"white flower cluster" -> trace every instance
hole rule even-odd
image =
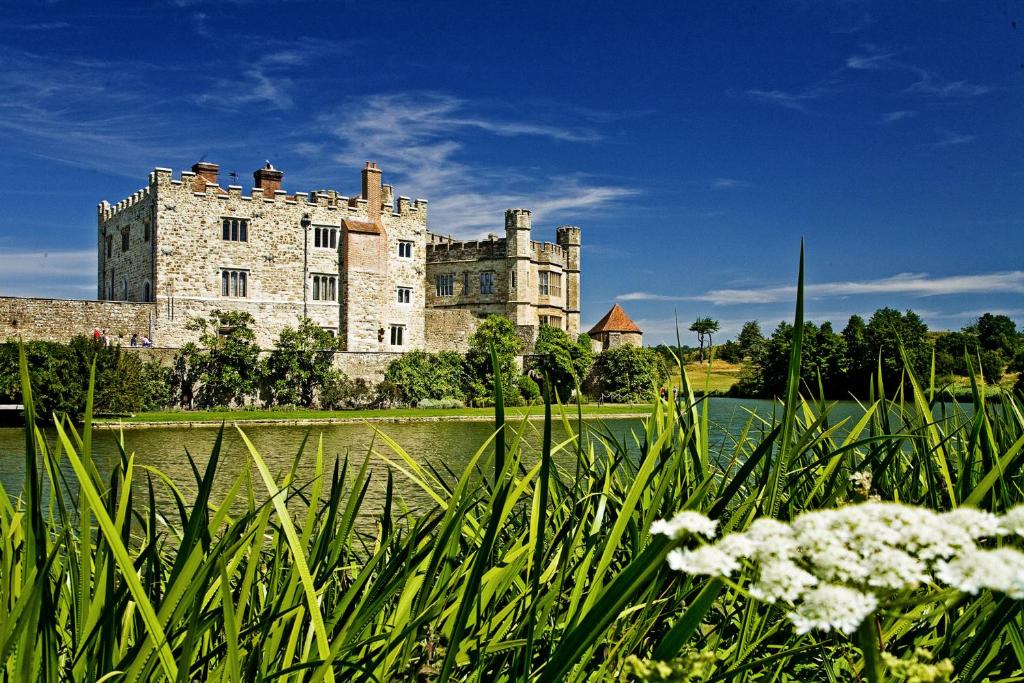
[[[1024,553],[1012,548],[982,549],[976,543],[982,539],[1011,535],[1024,536],[1024,506],[1018,506],[1001,517],[971,508],[961,508],[944,513],[894,503],[870,502],[801,514],[789,524],[767,518],[755,520],[745,532],[728,534],[715,542],[690,549],[673,549],[667,559],[672,569],[691,574],[727,577],[745,565],[755,568],[758,576],[749,589],[751,597],[767,603],[783,602],[795,606],[788,616],[800,634],[816,628],[851,633],[875,610],[885,593],[937,582],[971,594],[990,589],[1024,600]],[[713,538],[717,523],[697,513],[687,510],[668,521],[656,521],[650,530],[679,540],[688,534]]]

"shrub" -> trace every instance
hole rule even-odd
[[[466,382],[465,362],[462,356],[455,352],[449,351],[431,354],[418,350],[403,354],[388,365],[384,378],[398,388],[401,401],[407,404],[417,404],[426,399],[441,399],[448,398],[460,400],[464,397],[463,388]]]
[[[577,383],[582,384],[585,380],[594,361],[591,340],[587,335],[580,335],[576,341],[572,340],[566,332],[556,327],[544,325],[540,329],[531,360],[534,367],[542,376],[546,375],[550,380],[560,399],[567,400],[572,396]],[[527,401],[531,400],[531,395],[523,395]]]
[[[591,390],[594,395],[609,401],[627,403],[651,401],[659,386],[663,384],[668,376],[668,371],[659,354],[653,349],[624,345],[606,350],[597,356],[591,372]]]
[[[48,422],[55,413],[69,415],[76,419],[85,411],[89,374],[94,361],[96,372],[95,412],[124,414],[166,407],[170,402],[168,372],[156,361],[146,361],[140,352],[127,351],[117,346],[106,346],[86,336],[79,336],[64,344],[56,342],[28,342],[24,344],[27,359],[34,369],[31,379],[37,416]],[[0,343],[0,402],[17,403],[21,392],[18,359],[18,342]]]
[[[522,374],[519,378],[517,383],[520,394],[526,404],[536,403],[541,400],[541,390],[536,381],[526,374]]]
[[[463,401],[451,398],[434,399],[430,398],[425,398],[418,402],[417,407],[423,409],[455,409],[464,407]]]
[[[469,372],[467,379],[466,393],[474,403],[487,403],[491,401],[494,383],[491,352],[492,347],[497,355],[499,374],[502,378],[502,386],[506,400],[511,406],[522,402],[518,392],[517,379],[519,372],[516,360],[523,348],[523,343],[517,334],[515,326],[507,317],[499,315],[491,315],[480,324],[470,339],[466,361]]]

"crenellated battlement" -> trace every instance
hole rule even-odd
[[[507,254],[507,242],[505,238],[499,238],[493,235],[486,239],[480,240],[456,240],[451,237],[427,233],[427,262],[465,261],[495,259],[504,259]]]
[[[176,178],[172,169],[159,166],[149,173],[149,185],[115,204],[111,204],[105,200],[99,203],[97,209],[100,220],[107,220],[156,192],[162,187],[174,192],[187,191],[195,198],[205,198],[209,200],[225,200],[233,198],[248,201],[314,206],[354,213],[366,213],[368,208],[367,199],[357,196],[350,197],[333,190],[320,189],[290,194],[279,187],[280,177],[284,174],[272,168],[264,168],[257,172],[257,182],[265,183],[265,187],[253,186],[246,195],[243,186],[232,184],[223,189],[216,181],[220,172],[216,164],[202,163],[194,165],[193,170],[182,170]],[[394,203],[392,186],[384,185],[381,213],[399,216],[414,214],[425,214],[428,206],[428,200],[420,198],[413,200],[406,196],[400,196]]]
[[[562,245],[543,241],[531,241],[531,248],[534,260],[559,264],[564,264],[567,257],[567,251]]]
[[[151,187],[145,187],[138,190],[128,197],[120,201],[115,204],[111,204],[105,200],[100,202],[97,206],[98,216],[101,221],[105,221],[110,219],[127,209],[136,205],[150,197],[152,191]]]

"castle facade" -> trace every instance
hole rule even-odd
[[[103,302],[132,302],[152,305],[146,331],[157,346],[174,348],[196,339],[185,323],[216,309],[248,312],[254,317],[257,340],[262,347],[271,348],[281,329],[307,317],[342,340],[341,348],[349,352],[401,353],[410,350],[464,350],[477,322],[492,313],[509,316],[528,345],[534,340],[540,325],[555,325],[576,336],[580,326],[580,229],[569,225],[557,228],[555,243],[533,241],[530,211],[519,209],[505,211],[505,237],[461,242],[429,231],[427,200],[396,196],[375,163],[365,164],[359,194],[349,197],[332,190],[289,193],[282,189],[283,172],[268,163],[254,173],[254,187],[248,195],[237,185],[222,186],[218,165],[200,162],[174,179],[171,169],[159,168],[150,173],[147,186],[114,205],[102,201],[98,207],[97,260],[98,299]]]

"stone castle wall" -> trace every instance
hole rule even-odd
[[[426,309],[425,314],[425,327],[426,347],[434,351],[455,351],[463,354],[468,350],[470,338],[477,328],[482,319],[475,316],[469,311],[464,309]]]
[[[124,346],[128,344],[132,334],[145,335],[149,333],[151,321],[155,319],[155,305],[151,303],[122,302],[10,297],[0,297],[0,340],[21,339],[25,341],[55,341],[66,342],[77,335],[92,335],[94,328],[105,329],[115,337],[122,337]]]
[[[154,271],[152,294],[159,305],[155,335],[159,345],[178,346],[196,338],[183,326],[190,316],[205,316],[214,309],[249,312],[255,318],[258,343],[270,347],[281,328],[305,316],[344,339],[346,349],[356,351],[401,351],[424,346],[424,298],[427,202],[400,197],[395,208],[389,186],[380,186],[377,172],[373,199],[345,197],[334,192],[297,193],[289,196],[276,185],[255,188],[246,196],[238,185],[223,189],[215,183],[216,169],[212,176],[184,171],[177,180],[168,169],[157,169],[151,174],[149,187],[115,206],[100,204],[100,249],[114,232],[113,256],[105,265],[108,271],[131,273],[130,290],[142,292],[148,272]],[[132,252],[120,256],[119,230],[127,229],[141,241],[152,215],[151,242],[147,242],[149,262]],[[223,295],[222,278],[224,271],[246,274],[246,296]],[[223,239],[223,220],[246,220],[246,240]],[[315,297],[313,278],[328,278],[334,297]],[[390,326],[403,326],[402,346],[391,346]],[[334,230],[333,244],[317,245],[317,230]],[[398,241],[412,243],[412,258],[399,257]],[[399,301],[398,286],[410,289],[409,302]],[[129,256],[142,264],[135,270],[127,268]],[[376,214],[369,208],[374,202],[381,207]]]
[[[520,330],[520,334],[530,347],[541,324],[554,324],[574,336],[579,333],[580,300],[580,229],[572,226],[561,226],[556,231],[557,243],[531,240],[532,218],[528,210],[517,209],[506,211],[506,237],[474,241],[459,241],[431,233],[427,247],[426,303],[428,308],[469,310],[476,317],[498,314],[507,315]],[[439,293],[438,278],[447,275],[455,277],[451,295]],[[481,293],[481,274],[494,274],[493,293]],[[543,293],[541,283],[542,273],[550,278],[547,293]]]

